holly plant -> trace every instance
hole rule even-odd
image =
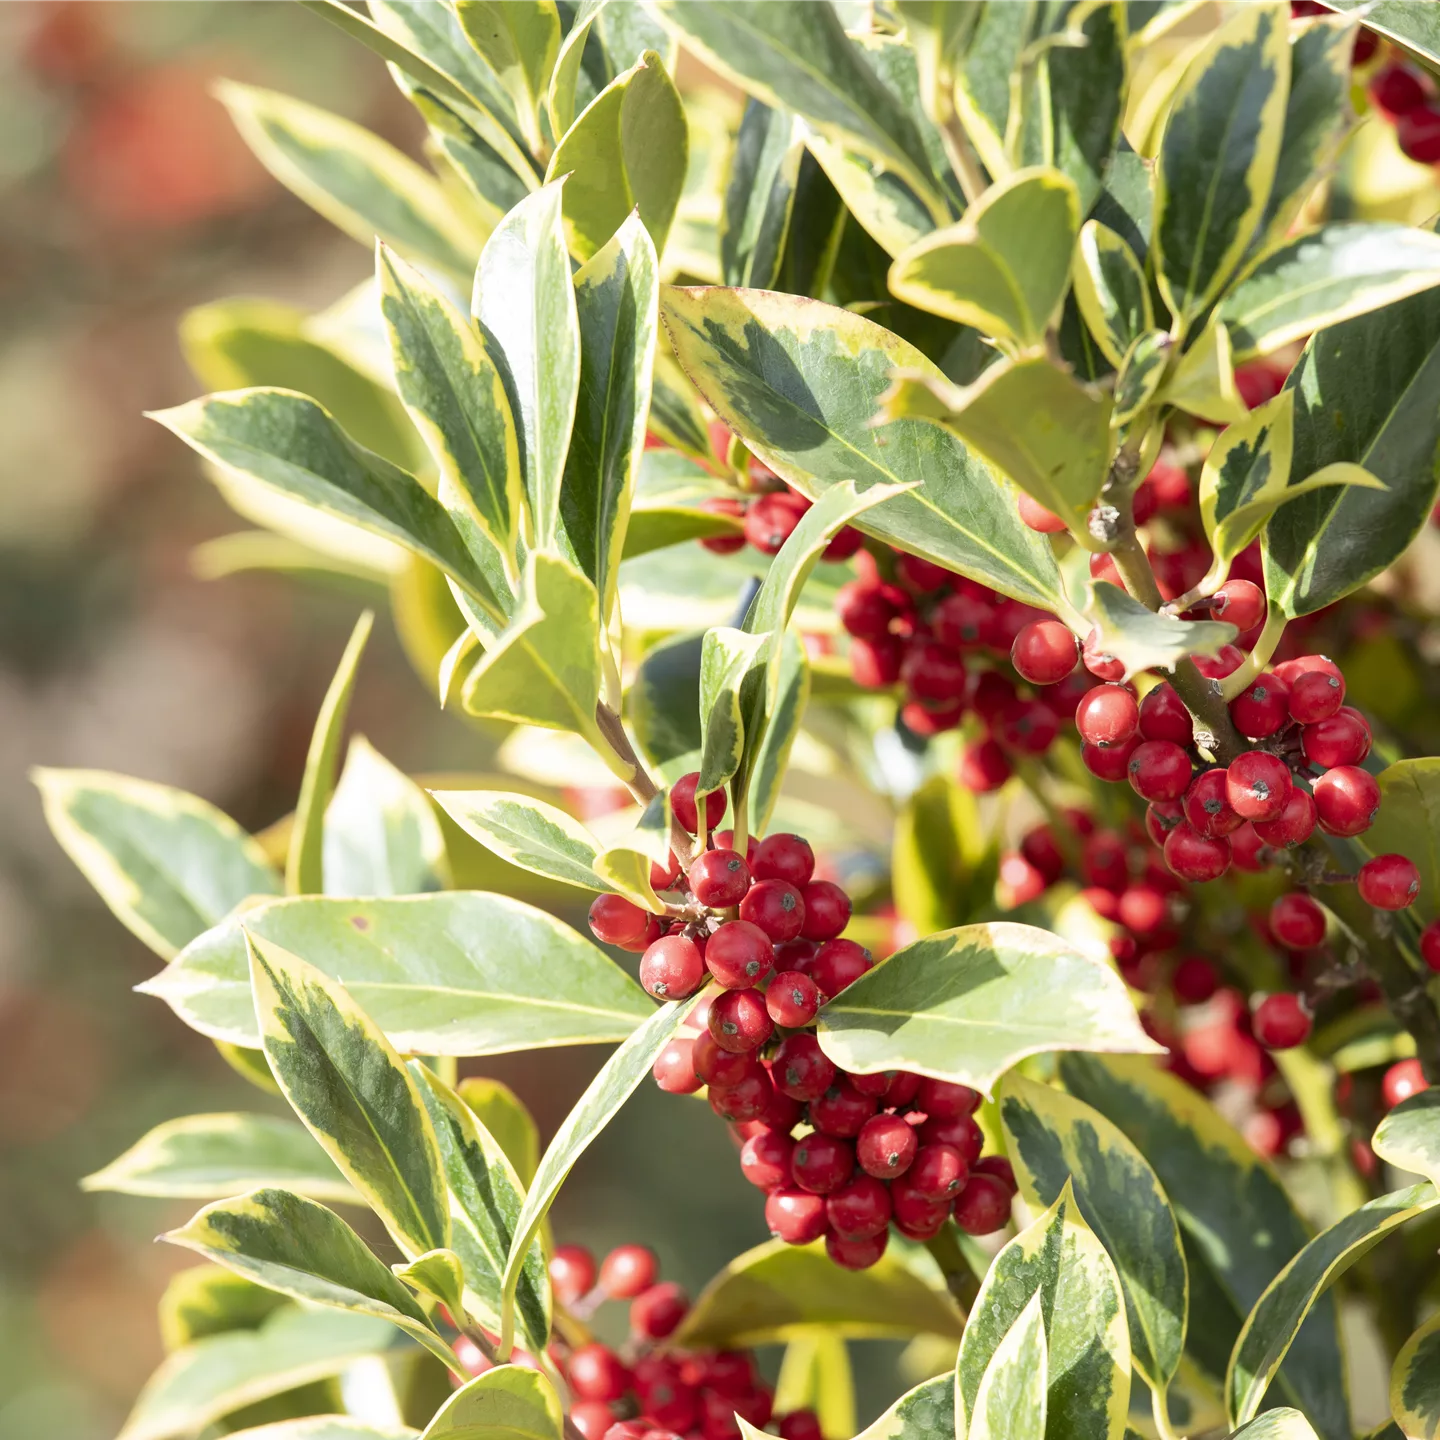
[[[425,166],[351,122],[283,95],[227,84],[224,103],[268,170],[375,255],[375,278],[318,315],[237,299],[194,311],[181,338],[210,395],[157,415],[254,527],[203,547],[207,573],[276,568],[386,596],[417,672],[495,765],[425,788],[344,728],[373,615],[362,615],[321,708],[292,817],[255,837],[195,795],[96,771],[38,773],[53,832],[120,919],[165,962],[143,986],[295,1115],[188,1115],[164,1123],[85,1185],[206,1203],[164,1240],[197,1253],[161,1307],[169,1357],[142,1390],[121,1440],[413,1436],[434,1440],[851,1440],[850,1338],[905,1337],[924,1378],[863,1433],[867,1440],[1122,1440],[1131,1434],[1346,1440],[1380,1417],[1350,1410],[1345,1343],[1359,1334],[1392,1374],[1386,1436],[1434,1437],[1440,1410],[1440,874],[1433,511],[1440,474],[1440,235],[1369,184],[1368,156],[1426,197],[1440,36],[1431,5],[1130,0],[843,3],[731,0],[302,0],[381,58],[423,123]],[[735,1258],[692,1304],[638,1241],[596,1259],[552,1232],[547,1212],[585,1149],[652,1075],[677,1120],[727,1125],[772,1241]],[[582,1043],[614,1047],[549,1144],[483,1057]],[[629,1340],[602,1344],[592,1318],[628,1301]],[[785,1345],[775,1387],[750,1352]]]

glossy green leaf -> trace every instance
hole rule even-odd
[[[1058,170],[1040,167],[1021,170],[988,189],[957,225],[929,235],[905,252],[892,265],[888,281],[894,294],[908,303],[986,332],[1011,337],[1024,344],[1038,344],[1055,321],[1069,283],[1072,250],[1080,220],[1079,198],[1073,180]]]
[[[909,185],[943,212],[925,148],[913,120],[844,31],[833,9],[827,5],[774,5],[762,0],[661,0],[657,7],[662,19],[678,31],[683,42],[727,78],[774,109],[787,108],[800,114],[820,133],[899,172]]]
[[[471,1317],[493,1332],[500,1328],[502,1277],[526,1190],[503,1148],[460,1096],[418,1061],[409,1065],[438,1137],[445,1179],[449,1189],[453,1248],[464,1267],[465,1293],[464,1304]],[[526,1349],[537,1355],[544,1352],[550,1334],[550,1290],[543,1247],[538,1236],[532,1243],[515,1292],[519,1336]]]
[[[291,1420],[285,1420],[229,1433],[242,1440],[416,1440],[420,1433],[410,1427],[376,1426],[342,1415],[313,1415]]]
[[[1287,383],[1295,397],[1293,476],[1304,478],[1341,461],[1360,466],[1386,485],[1383,491],[1350,486],[1325,489],[1289,502],[1273,516],[1264,533],[1266,587],[1271,606],[1288,616],[1306,615],[1335,602],[1393,563],[1419,531],[1433,507],[1440,470],[1440,292],[1430,290],[1320,332],[1312,338]]]
[[[571,562],[545,550],[530,554],[517,608],[512,620],[466,676],[460,695],[466,713],[575,732],[588,737],[597,736],[595,715],[601,686],[599,643],[601,620],[595,587]]]
[[[856,1431],[854,1381],[846,1340],[828,1326],[815,1326],[795,1335],[786,1343],[775,1388],[775,1412],[782,1415],[801,1409],[814,1410],[823,1434],[850,1435]]]
[[[996,850],[982,823],[975,795],[944,774],[931,776],[907,800],[894,825],[891,871],[894,901],[899,915],[915,927],[916,934],[927,935],[963,923],[992,902],[996,872]]]
[[[694,507],[640,504],[630,512],[624,540],[624,560],[660,549],[694,540],[723,536],[737,537],[743,535],[743,519],[698,509]]]
[[[1284,125],[1291,61],[1287,36],[1288,9],[1278,4],[1258,3],[1240,8],[1215,34],[1190,67],[1175,96],[1163,134],[1156,173],[1154,242],[1158,257],[1156,281],[1172,313],[1187,322],[1203,312],[1234,271],[1262,219],[1275,175]]]
[[[119,1440],[163,1440],[195,1434],[229,1413],[307,1383],[337,1375],[359,1359],[384,1352],[393,1342],[395,1332],[388,1320],[333,1310],[307,1310],[286,1304],[256,1330],[238,1331],[203,1339],[171,1354],[147,1382],[120,1432]]]
[[[113,1162],[81,1181],[84,1190],[173,1198],[210,1199],[234,1195],[245,1190],[274,1187],[332,1203],[360,1203],[359,1197],[304,1128],[287,1119],[255,1114],[225,1113],[188,1115],[156,1126]]]
[[[736,138],[720,219],[719,238],[722,277],[727,285],[772,289],[780,273],[805,143],[794,114],[785,109],[775,109],[750,98],[745,109]]]
[[[763,734],[750,759],[749,813],[752,832],[763,835],[768,832],[788,764],[791,748],[801,728],[812,689],[811,668],[803,642],[792,628],[781,636],[778,648],[771,661],[771,686],[767,701],[767,716]]]
[[[1059,1075],[1069,1091],[1098,1110],[1125,1133],[1149,1162],[1170,1200],[1185,1240],[1191,1283],[1191,1319],[1187,1345],[1224,1336],[1226,1345],[1268,1284],[1306,1243],[1309,1234],[1274,1172],[1197,1091],[1148,1060],[1067,1054],[1060,1057]],[[1289,1403],[1301,1405],[1325,1440],[1349,1440],[1350,1429],[1334,1298],[1323,1295],[1297,1336],[1279,1376],[1279,1389]],[[1196,1300],[1203,1294],[1213,1301],[1202,1323]]]
[[[568,131],[575,118],[580,82],[584,74],[583,58],[597,18],[607,0],[580,0],[560,45],[546,95],[546,112],[552,134],[558,136]]]
[[[1129,1352],[1124,1301],[1114,1265],[1078,1210],[1067,1181],[1057,1201],[997,1254],[982,1284],[963,1337],[956,1369],[956,1410],[973,1428],[982,1380],[1003,1342],[1034,1296],[1040,1295],[1048,1352],[1047,1406],[1051,1435],[1121,1440],[1130,1391]]]
[[[857,224],[884,254],[896,259],[952,217],[921,198],[899,173],[875,161],[872,157],[812,131],[805,135],[806,156],[801,158],[798,191],[791,219],[795,232],[773,288],[801,293],[820,288],[839,256],[828,252],[846,242],[842,227]],[[814,245],[814,226],[804,226],[809,210],[817,221],[832,219],[834,228],[823,234],[821,253],[806,257],[804,251]],[[806,189],[808,162],[814,162],[824,185]],[[833,218],[821,203],[821,195],[837,204]]]
[[[572,253],[583,262],[596,254],[635,210],[659,253],[663,252],[685,180],[688,145],[687,123],[681,100],[658,54],[650,50],[631,68],[614,79],[579,116],[557,145],[547,171],[547,181],[570,175],[562,196],[565,233]]]
[[[539,110],[547,93],[561,41],[561,21],[554,0],[456,0],[454,8],[461,30],[496,75],[512,103],[519,123],[532,151],[540,150],[543,139],[539,123]]]
[[[1097,581],[1090,588],[1091,599],[1085,613],[1097,632],[1093,642],[1095,650],[1122,662],[1127,676],[1155,667],[1172,668],[1181,659],[1190,655],[1214,655],[1227,644],[1233,642],[1238,632],[1232,624],[1213,621],[1189,621],[1151,611],[1121,588],[1106,581]]]
[[[469,230],[447,199],[438,180],[384,140],[347,119],[275,92],[223,81],[216,90],[245,141],[274,177],[352,238],[369,248],[377,235],[406,256],[434,266],[460,279],[469,278],[481,238]]]
[[[1266,1412],[1234,1432],[1231,1440],[1315,1440],[1315,1431],[1300,1412],[1289,1408],[1278,1408]]]
[[[1001,921],[945,931],[901,948],[853,983],[821,1010],[818,1038],[825,1053],[846,1070],[861,1074],[904,1068],[988,1091],[1004,1071],[1026,1055],[1069,1049],[1153,1052],[1159,1048],[1145,1036],[1119,977],[1109,967],[1078,952],[1059,937],[1033,927]]]
[[[1012,165],[1005,147],[1011,107],[1011,78],[1029,41],[1033,38],[1034,8],[1003,4],[985,4],[958,70],[955,103],[964,126],[986,168],[995,176],[1006,174]]]
[[[701,741],[698,704],[700,669],[703,635],[698,633],[682,633],[655,644],[645,655],[626,694],[627,719],[644,757],[673,778],[698,767]]]
[[[706,400],[764,463],[813,499],[847,479],[862,493],[876,484],[924,481],[920,489],[896,496],[862,517],[858,527],[882,540],[957,570],[1020,600],[1054,609],[1060,602],[1058,571],[1048,542],[1020,523],[1012,497],[956,437],[922,420],[872,424],[893,369],[915,370],[940,381],[941,373],[913,348],[869,320],[816,301],[758,291],[667,288],[662,294],[662,318],[680,361]]]
[[[1433,65],[1440,65],[1440,16],[1427,7],[1417,6],[1406,0],[1323,0],[1330,9],[1347,13],[1363,9],[1364,24]]]
[[[465,1314],[463,1299],[465,1280],[463,1263],[457,1253],[446,1248],[425,1253],[410,1261],[392,1266],[393,1272],[418,1295],[424,1295],[444,1305],[452,1317]]]
[[[455,891],[436,895],[368,900],[302,898],[254,908],[203,935],[169,967],[140,988],[167,1001],[192,1028],[229,1043],[256,1046],[259,1036],[249,990],[248,963],[241,921],[251,934],[301,954],[326,974],[343,978],[347,988],[399,1048],[421,1054],[483,1055],[565,1044],[613,1042],[625,1038],[652,1009],[644,991],[589,941],[543,911],[504,896]]]
[[[1351,58],[1357,32],[1352,24],[1323,18],[1291,32],[1291,75],[1276,172],[1263,217],[1258,225],[1253,249],[1258,252],[1283,239],[1316,185],[1317,178],[1329,170],[1355,119],[1350,104]]]
[[[1006,1135],[1007,1149],[1027,1204],[1036,1210],[1054,1203],[1068,1182],[1073,1186],[1076,1204],[1116,1266],[1125,1300],[1129,1338],[1135,1366],[1150,1387],[1164,1392],[1179,1366],[1184,1343],[1188,1298],[1188,1278],[1177,1224],[1164,1190],[1146,1160],[1119,1128],[1082,1101],[1016,1074],[1008,1076],[1001,1091],[999,1111]]]
[[[450,1222],[438,1143],[415,1083],[386,1037],[343,987],[290,952],[248,933],[251,981],[263,1045],[276,1079],[296,1113],[410,1257],[450,1245]]]
[[[403,1282],[377,1259],[351,1227],[325,1207],[283,1190],[261,1189],[205,1207],[184,1226],[166,1233],[162,1239],[193,1251],[260,1284],[300,1300],[388,1320],[433,1353],[458,1374],[466,1373]]]
[[[463,536],[477,527],[495,551],[512,588],[517,574],[516,544],[524,526],[521,463],[516,429],[500,372],[472,323],[421,274],[382,247],[377,253],[377,281],[400,395],[431,451],[441,474],[440,498]]]
[[[1440,1315],[1421,1325],[1407,1341],[1396,1358],[1392,1372],[1389,1392],[1391,1412],[1407,1440],[1433,1440],[1440,1431]]]
[[[151,415],[212,463],[235,470],[273,492],[393,541],[437,565],[485,605],[495,605],[491,586],[443,507],[408,474],[353,442],[322,407],[304,396],[287,391],[263,388],[220,393]]]
[[[954,1375],[946,1374],[918,1385],[904,1395],[859,1436],[856,1440],[956,1440],[957,1432]]]
[[[1150,330],[1139,336],[1126,352],[1115,381],[1115,395],[1112,425],[1128,425],[1155,399],[1163,381],[1172,346],[1169,336],[1159,330]]]
[[[514,1334],[516,1289],[532,1245],[559,1190],[579,1157],[610,1121],[649,1072],[657,1056],[682,1025],[700,997],[658,1007],[617,1047],[562,1123],[542,1157],[515,1228],[504,1274],[500,1355],[508,1356]]]
[[[1073,260],[1074,293],[1083,319],[1104,355],[1116,366],[1121,366],[1132,343],[1155,326],[1148,281],[1134,253],[1120,236],[1097,220],[1088,220],[1081,229]]]
[[[535,1121],[515,1092],[502,1082],[486,1077],[462,1078],[458,1088],[459,1095],[480,1123],[499,1145],[510,1162],[522,1187],[527,1188],[533,1180],[539,1161],[539,1136]]]
[[[661,790],[647,802],[634,829],[618,838],[597,856],[594,865],[597,876],[610,887],[645,908],[659,914],[661,906],[650,879],[652,865],[667,865],[671,854],[672,817],[668,792]]]
[[[167,1354],[208,1336],[256,1330],[276,1311],[291,1304],[286,1298],[218,1265],[203,1263],[176,1272],[168,1282],[157,1306],[161,1340]]]
[[[1433,1183],[1440,1185],[1440,1091],[1432,1087],[1408,1098],[1388,1111],[1377,1128],[1371,1142],[1376,1155],[1402,1172],[1423,1175]]]
[[[649,430],[663,442],[702,464],[710,464],[712,458],[709,436],[704,415],[700,408],[693,388],[680,368],[668,343],[657,344],[653,371]]]
[[[822,1245],[796,1247],[772,1240],[737,1257],[714,1278],[697,1299],[677,1333],[681,1344],[699,1348],[741,1348],[787,1340],[822,1325],[828,1334],[855,1337],[908,1337],[923,1333],[959,1337],[965,1320],[946,1295],[932,1288],[891,1252],[871,1268],[859,1272],[842,1270],[829,1260]]]
[[[1229,327],[1237,363],[1272,350],[1323,329],[1440,285],[1440,234],[1386,221],[1329,223],[1271,252],[1229,290],[1216,312]]]
[[[717,627],[705,633],[702,649],[700,676],[701,760],[697,793],[707,794],[726,785],[741,767],[746,741],[745,720],[742,702],[742,684],[756,657],[771,641],[771,633],[752,634],[728,627]]]
[[[992,365],[970,386],[961,388],[923,377],[917,381],[902,371],[882,413],[889,417],[924,416],[956,434],[976,453],[1046,507],[1080,528],[1108,477],[1112,396],[1078,381],[1071,372],[1039,356]]]
[[[426,123],[428,131],[428,150],[444,159],[459,180],[474,212],[474,223],[483,227],[486,236],[500,223],[506,213],[536,189],[540,183],[526,156],[497,122],[489,122],[470,107],[449,105],[418,86],[402,86]],[[421,0],[413,0],[409,9],[453,14],[448,7]]]
[[[564,181],[545,185],[514,208],[494,230],[480,255],[470,307],[492,358],[500,366],[518,429],[527,495],[536,544],[545,549],[558,538],[562,478],[576,407],[581,364],[579,320],[561,217]]]
[[[562,523],[571,550],[600,595],[600,615],[609,617],[614,611],[621,556],[631,553],[632,502],[644,448],[658,326],[657,253],[641,217],[631,215],[575,276],[576,305],[581,337],[581,369],[575,416],[561,494]],[[642,520],[634,538],[644,540]]]
[[[1041,1289],[1037,1289],[994,1351],[979,1383],[968,1428],[968,1440],[1045,1440],[1047,1411],[1048,1353]]]
[[[334,790],[344,727],[361,660],[373,626],[374,612],[367,610],[358,618],[318,712],[308,750],[287,851],[286,868],[286,891],[290,894],[314,894],[324,891],[325,814]]]
[[[1196,417],[1221,425],[1243,420],[1248,412],[1235,384],[1233,354],[1228,328],[1218,320],[1212,320],[1181,356],[1159,395],[1162,400]]]
[[[447,871],[443,833],[424,791],[383,757],[360,735],[351,740],[345,764],[325,814],[323,861],[326,894],[375,896],[423,893],[442,889]]]
[[[535,1369],[503,1364],[487,1371],[456,1392],[436,1414],[425,1429],[422,1440],[560,1440],[565,1420],[560,1401],[549,1379]]]
[[[1424,1184],[1376,1198],[1347,1215],[1309,1242],[1273,1280],[1251,1310],[1235,1344],[1226,1384],[1227,1404],[1234,1424],[1252,1420],[1258,1411],[1269,1384],[1314,1302],[1332,1283],[1392,1230],[1409,1220],[1435,1208],[1440,1202],[1433,1185]]]
[[[225,814],[199,798],[171,787],[101,771],[36,768],[30,774],[40,792],[46,820],[60,845],[120,921],[155,952],[167,960],[250,896],[280,894],[283,882],[262,848]]]

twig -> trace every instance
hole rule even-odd
[[[632,795],[643,808],[661,792],[636,753],[618,713],[602,701],[596,707],[596,725],[612,756],[629,774],[622,777]],[[671,811],[670,846],[683,869],[688,869],[695,856],[692,839]]]
[[[939,1266],[951,1296],[964,1315],[968,1317],[970,1311],[978,1297],[979,1283],[958,1244],[952,1227],[948,1223],[938,1234],[926,1242],[926,1247]]]
[[[987,188],[987,181],[969,137],[952,106],[949,115],[940,128],[941,137],[951,164],[968,204],[975,204]]]

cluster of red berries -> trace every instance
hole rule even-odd
[[[758,487],[755,493],[711,497],[701,502],[700,509],[740,519],[743,525],[743,533],[707,537],[701,540],[702,546],[717,554],[732,554],[750,545],[764,555],[774,556],[780,549],[813,502],[781,482],[768,469],[755,463],[750,468],[753,483]],[[822,553],[822,560],[838,563],[850,559],[862,546],[864,536],[853,527],[845,526],[832,538]]]
[[[1395,127],[1397,142],[1401,151],[1414,162],[1427,165],[1440,164],[1440,97],[1433,77],[1425,70],[1397,54],[1380,65],[1369,78],[1367,92],[1371,104],[1380,115]]]
[[[792,1244],[824,1240],[832,1260],[849,1269],[866,1269],[884,1255],[891,1223],[909,1238],[931,1239],[951,1217],[972,1234],[987,1234],[1006,1224],[1016,1186],[1007,1161],[982,1157],[983,1133],[973,1117],[982,1097],[971,1088],[900,1071],[856,1076],[840,1069],[821,1051],[814,1028],[819,1009],[872,967],[870,952],[840,935],[850,920],[851,904],[842,887],[814,876],[815,856],[804,838],[784,833],[749,842],[744,859],[732,849],[733,835],[721,831],[682,876],[677,863],[651,877],[680,915],[666,923],[615,895],[599,896],[591,908],[590,925],[600,940],[642,952],[640,982],[657,999],[678,1000],[712,985],[689,1017],[696,1033],[672,1039],[654,1063],[654,1079],[668,1093],[691,1094],[706,1086],[710,1108],[734,1127],[743,1174],[766,1194],[765,1218],[773,1234]],[[672,788],[672,812],[692,834],[699,822],[693,773]],[[707,829],[724,817],[725,796],[719,792],[706,797]]]

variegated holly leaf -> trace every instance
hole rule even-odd
[[[980,1381],[968,1426],[968,1440],[1045,1440],[1048,1403],[1049,1364],[1042,1291],[1037,1289],[994,1351]]]
[[[965,1432],[957,1427],[954,1375],[945,1374],[916,1386],[904,1395],[859,1436],[856,1440],[954,1440]]]
[[[1232,624],[1213,621],[1189,621],[1150,610],[1119,587],[1106,581],[1095,581],[1090,588],[1090,598],[1083,615],[1093,624],[1088,643],[1099,653],[1112,657],[1122,663],[1127,677],[1147,669],[1158,668],[1172,669],[1181,659],[1195,655],[1214,655],[1239,634]]]
[[[1377,1156],[1400,1171],[1424,1176],[1440,1188],[1440,1089],[1430,1087],[1408,1098],[1388,1111],[1374,1133],[1371,1144]]]
[[[521,131],[533,153],[542,150],[544,137],[538,120],[561,44],[562,25],[556,6],[546,0],[520,0],[516,3],[502,3],[498,0],[457,0],[454,9],[462,32],[493,73],[509,98]]]
[[[1391,1412],[1407,1440],[1426,1440],[1440,1432],[1440,1316],[1435,1316],[1418,1328],[1405,1344],[1396,1358],[1392,1371],[1389,1395]]]
[[[1082,227],[1073,260],[1074,294],[1080,313],[1100,349],[1115,367],[1121,365],[1130,346],[1143,334],[1155,327],[1148,283],[1139,261],[1121,236],[1093,218]]]
[[[499,1365],[472,1380],[449,1398],[428,1424],[420,1440],[505,1440],[560,1440],[565,1427],[563,1407],[550,1380],[536,1369],[512,1365]]]

